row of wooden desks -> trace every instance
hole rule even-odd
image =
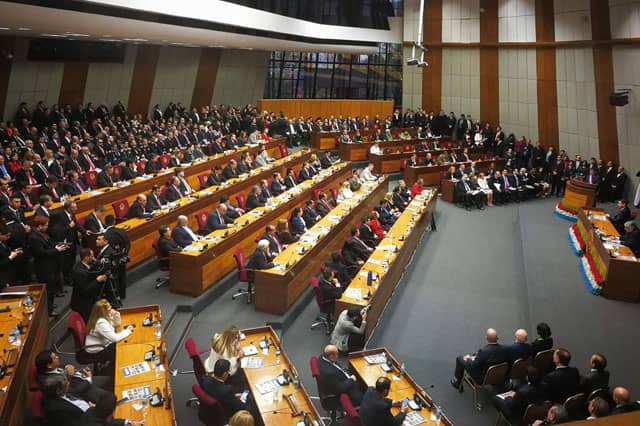
[[[413,145],[409,151],[402,151],[398,150],[394,152],[379,154],[369,154],[369,160],[374,166],[373,172],[378,174],[385,173],[396,173],[401,171],[405,166],[407,161],[413,154],[417,154],[418,160],[425,159],[427,152],[431,154],[434,161],[437,161],[438,156],[452,152],[456,153],[456,155],[461,155],[464,148],[444,149],[439,149],[417,152],[413,151]],[[482,148],[469,148],[468,153],[471,159],[475,161],[481,159],[484,155],[485,150]]]
[[[364,142],[345,143],[341,142],[338,143],[339,152],[341,159],[349,158],[349,161],[364,161],[369,159],[369,154],[371,147],[377,143],[382,150],[388,149],[390,153],[403,152],[413,152],[418,141],[423,140],[421,139],[414,138],[405,140],[395,139],[390,141]],[[451,142],[449,138],[443,138],[439,139],[423,139],[426,141],[437,141],[439,147],[449,149]]]
[[[27,420],[30,409],[30,398],[28,392],[28,373],[35,362],[35,358],[39,352],[43,350],[48,340],[48,316],[46,290],[45,285],[39,285],[17,286],[0,289],[0,365],[6,371],[5,376],[0,378],[0,425],[19,426],[25,424],[29,424]],[[14,341],[12,334],[18,325],[22,325],[22,331]]]
[[[188,246],[184,251],[171,253],[170,263],[171,271],[170,287],[172,292],[197,296],[236,268],[236,264],[233,255],[237,247],[241,247],[247,257],[252,253],[256,245],[255,240],[263,235],[267,224],[276,224],[279,219],[289,219],[294,207],[303,207],[306,201],[313,198],[314,191],[321,190],[328,192],[330,188],[336,188],[351,176],[351,163],[340,162],[327,169],[323,170],[311,180],[306,181],[278,196],[271,199],[268,205],[256,208],[235,220],[237,226],[230,228],[213,231],[204,238]]]
[[[312,425],[320,421],[320,416],[312,402],[308,393],[301,381],[295,386],[292,379],[289,384],[279,385],[272,382],[286,370],[291,378],[299,376],[293,364],[287,355],[277,335],[271,327],[261,327],[242,330],[245,337],[241,344],[244,351],[256,353],[243,358],[243,372],[246,378],[260,415],[265,426],[300,426],[306,413]]]
[[[351,228],[361,221],[362,216],[368,214],[374,206],[378,204],[388,189],[388,177],[383,177],[374,182],[366,182],[355,194],[354,198],[341,203],[312,227],[301,237],[299,241],[290,245],[273,260],[275,267],[270,269],[255,271],[255,304],[258,311],[276,314],[284,314],[308,286],[311,277],[317,275],[321,264],[330,259],[332,252],[341,248],[345,240],[349,239]]]
[[[68,198],[76,201],[78,208],[77,217],[82,218],[91,213],[97,205],[104,205],[107,214],[113,214],[112,203],[125,199],[131,204],[137,195],[143,193],[148,193],[154,185],[163,186],[174,172],[175,168],[168,168],[150,176],[139,177],[125,182],[122,187],[99,188]],[[219,165],[223,167],[232,159],[238,160],[243,153],[248,152],[254,154],[259,151],[261,145],[243,146],[237,150],[210,156],[205,160],[201,160],[183,168],[187,180],[193,188],[199,188],[198,175],[210,172],[213,167]],[[271,157],[280,158],[279,146],[286,142],[284,138],[270,140],[264,145]],[[62,209],[62,202],[53,203],[51,210]],[[63,188],[58,188],[60,194]],[[34,213],[30,213],[26,216],[30,216]]]
[[[407,207],[381,241],[339,299],[335,303],[335,318],[345,309],[353,307],[362,309],[369,308],[366,319],[367,323],[365,333],[366,339],[370,337],[380,318],[419,242],[425,230],[432,222],[437,202],[437,191],[429,189],[421,195],[416,196]],[[373,280],[368,278],[370,272]]]
[[[230,180],[221,185],[209,187],[167,205],[153,217],[148,219],[134,218],[121,223],[118,227],[126,230],[131,244],[129,269],[150,258],[155,254],[152,244],[158,237],[158,228],[163,225],[175,225],[178,215],[184,215],[188,217],[190,227],[195,230],[199,229],[195,214],[202,209],[211,210],[215,207],[223,195],[228,196],[230,201],[235,204],[235,196],[242,194],[247,194],[252,186],[259,184],[260,180],[271,178],[274,172],[280,172],[283,177],[287,168],[300,168],[303,162],[308,161],[311,155],[312,151],[306,149],[275,161],[266,166],[255,169],[250,173]]]
[[[339,146],[341,154],[342,159],[342,148],[339,139],[342,134],[342,131],[337,132],[329,131],[312,131],[310,137],[310,146],[319,150],[332,150]],[[403,131],[408,131],[411,135],[415,135],[416,129],[414,128],[404,128],[400,129],[395,129],[391,132],[395,135]],[[376,130],[372,128],[367,131],[361,130],[361,136],[368,138],[371,134],[375,134]],[[353,143],[352,145],[367,145],[370,147],[374,142]],[[352,140],[355,135],[355,132],[349,130],[348,134]],[[358,161],[366,159],[366,155],[362,158],[356,158],[348,161]]]
[[[578,208],[577,230],[585,244],[582,248],[587,256],[593,260],[593,264],[604,281],[602,285],[602,295],[607,298],[640,304],[640,262],[629,248],[618,243],[620,235],[602,209],[592,208]]]
[[[419,179],[423,179],[423,186],[439,186],[442,179],[440,175],[447,171],[452,166],[458,168],[461,164],[470,165],[471,162],[460,162],[434,166],[420,166],[406,167],[404,171],[404,179],[407,185],[411,185]],[[475,166],[481,171],[485,171],[489,169],[492,164],[494,164],[497,170],[502,168],[505,163],[503,159],[490,159],[488,160],[479,160],[475,162]]]
[[[437,411],[438,405],[423,388],[414,379],[408,372],[403,371],[402,364],[385,348],[379,348],[350,353],[348,357],[350,366],[356,377],[368,387],[375,387],[376,380],[381,377],[386,377],[392,382],[388,398],[394,400],[399,401],[407,399],[412,401],[416,404],[413,408],[409,408],[404,424],[437,425],[444,425],[448,426],[452,424],[445,414],[441,412],[440,422],[437,421]],[[401,411],[398,406],[391,409],[393,415],[397,415]],[[414,424],[407,421],[413,420]],[[384,364],[386,371],[382,368]]]
[[[163,319],[158,305],[135,307],[120,309],[121,321],[121,328],[134,323],[135,328],[130,336],[116,344],[114,387],[114,393],[119,401],[128,395],[129,400],[118,405],[114,414],[114,418],[141,421],[150,426],[172,426],[176,425],[173,395],[170,380],[170,374],[166,352],[166,343]],[[151,396],[158,391],[162,394],[163,402],[156,406],[151,405]],[[149,357],[151,350],[158,357],[145,361],[145,356]],[[156,333],[160,322],[160,334]],[[145,321],[150,322],[149,326],[143,325]]]

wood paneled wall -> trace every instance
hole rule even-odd
[[[314,119],[317,117],[342,116],[344,117],[367,116],[371,118],[378,116],[382,119],[393,114],[393,100],[378,101],[370,100],[359,100],[337,99],[332,100],[318,99],[259,99],[256,106],[261,110],[265,110],[272,111],[277,113],[282,112],[288,117],[311,117]]]
[[[442,43],[442,0],[425,0],[425,6],[423,18],[423,26],[424,30],[423,39],[423,44],[429,47],[429,51],[425,55],[425,60],[429,63],[429,67],[423,69],[422,100],[422,107],[428,111],[432,111],[437,112],[441,110],[442,102],[442,47],[432,47],[433,43]]]
[[[494,126],[500,122],[499,91],[499,53],[497,47],[480,47],[480,119],[484,121],[489,121]],[[498,43],[498,0],[480,0],[480,7],[485,11],[480,13],[480,43]]]
[[[2,113],[4,112],[8,89],[12,65],[12,61],[7,59],[0,59],[0,121],[2,118]],[[15,45],[15,37],[0,37],[0,51],[13,52]]]
[[[83,62],[64,62],[64,68],[58,103],[60,105],[69,104],[73,106],[83,103],[89,65],[89,63]]]
[[[538,124],[539,140],[546,146],[554,146],[557,150],[559,146],[558,111],[556,68],[556,54],[555,47],[536,47],[537,84],[538,114]],[[554,23],[554,0],[536,0],[535,7],[536,42],[549,42],[555,40]]]
[[[209,48],[201,48],[201,53],[191,104],[195,106],[204,105],[209,105],[212,101],[217,74],[220,61],[221,49]]]
[[[149,103],[151,98],[160,50],[160,46],[148,45],[139,45],[137,51],[130,92],[128,103],[128,112],[131,114],[147,114],[150,107]]]

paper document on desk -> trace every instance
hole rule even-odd
[[[249,356],[258,354],[258,350],[255,345],[251,344],[242,348],[243,353],[245,356]]]
[[[91,196],[96,196],[102,194],[102,192],[100,191],[90,191],[87,193]]]
[[[189,245],[184,248],[183,251],[188,252],[196,252],[200,250],[201,248],[200,246],[194,245]]]
[[[631,261],[635,261],[639,260],[634,256],[620,255],[616,258],[620,260]]]
[[[261,383],[255,385],[260,394],[262,395],[273,392],[279,389],[280,386],[276,378],[268,381]]]
[[[367,363],[373,365],[386,363],[387,361],[386,355],[382,352],[381,353],[370,355],[365,356],[364,358]]]
[[[339,216],[331,215],[326,217],[328,218],[327,219],[332,222],[337,223],[339,223],[341,219]]]
[[[403,425],[408,426],[415,426],[421,424],[426,423],[426,420],[419,412],[415,411],[411,411],[409,412],[408,412],[403,422]]]
[[[377,247],[379,250],[388,251],[394,251],[396,246],[392,245],[380,245]]]
[[[596,215],[594,214],[592,218],[594,219],[592,220],[603,221],[604,221],[608,218],[604,215]]]
[[[241,367],[244,369],[254,369],[263,367],[264,363],[264,359],[260,357],[243,357],[241,360]]]
[[[149,366],[148,362],[142,362],[134,364],[128,366],[122,367],[122,372],[125,377],[129,377],[147,373],[151,371],[151,367]]]
[[[384,263],[385,262],[375,259],[371,259],[371,258],[367,260],[367,263],[370,263],[376,265],[383,265]]]
[[[128,399],[128,401],[140,400],[147,398],[151,395],[151,386],[142,386],[134,388],[125,390],[122,391],[122,399]]]
[[[349,288],[347,288],[344,293],[346,297],[347,297],[359,300],[362,298],[362,293],[361,289]]]

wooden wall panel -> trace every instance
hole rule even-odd
[[[149,105],[152,93],[156,71],[160,50],[160,46],[150,45],[139,45],[137,49],[137,53],[133,73],[129,98],[127,107],[130,114],[140,114],[147,115],[149,111],[150,105]]]
[[[606,161],[610,160],[619,163],[619,157],[617,123],[615,107],[609,104],[609,94],[614,91],[614,78],[612,49],[611,45],[597,45],[593,47],[594,63],[594,70],[597,116],[599,146],[600,158]],[[591,11],[592,39],[597,40],[611,40],[609,9],[608,2],[597,0],[591,0]]]
[[[555,47],[536,47],[538,122],[539,139],[543,146],[554,146],[558,151],[559,143],[557,90],[556,67],[556,56]],[[535,9],[536,42],[551,42],[555,41],[553,0],[536,0]]]
[[[213,48],[202,48],[192,98],[191,105],[199,108],[202,106],[211,104],[220,61],[221,50]]]
[[[84,96],[88,72],[89,63],[83,62],[65,62],[58,102],[59,105],[69,104],[75,107],[75,106],[84,102]]]
[[[443,0],[425,0],[425,6],[423,20],[423,44],[429,49],[425,56],[425,60],[429,63],[429,67],[423,69],[422,96],[422,108],[428,111],[432,111],[437,114],[441,109],[442,101],[442,47],[431,47],[431,43],[442,43],[442,4]]]
[[[0,121],[2,118],[2,114],[4,114],[7,95],[12,66],[12,61],[7,59],[0,58]],[[15,37],[0,37],[0,51],[10,52],[14,52],[15,44]]]
[[[499,55],[497,47],[482,47],[480,50],[480,120],[491,122],[494,127],[500,123],[499,92]],[[480,13],[480,43],[498,43],[498,0],[480,0],[480,7],[485,11]]]
[[[382,119],[393,114],[393,100],[378,100],[326,99],[259,99],[257,102],[258,109],[278,112],[283,111],[287,117],[311,117],[314,119],[318,117],[341,116],[345,117],[352,116],[368,116],[372,119],[377,115]]]

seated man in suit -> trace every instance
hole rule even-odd
[[[587,396],[593,391],[601,388],[608,389],[610,373],[606,370],[607,360],[605,356],[599,353],[594,353],[590,359],[590,369],[586,374],[581,377],[581,382],[580,382],[582,390]]]
[[[313,206],[313,200],[307,200],[304,207],[302,216],[304,221],[307,228],[310,228],[315,225],[315,223],[319,221],[321,217],[316,211]]]
[[[303,182],[303,181],[311,179],[313,177],[313,173],[310,169],[309,163],[305,161],[302,166],[298,174],[298,182]]]
[[[244,214],[245,210],[233,205],[233,204],[229,202],[229,199],[227,195],[222,195],[220,199],[220,203],[224,203],[226,205],[227,209],[227,217],[233,220],[238,218]]]
[[[169,267],[169,258],[171,252],[179,252],[183,249],[175,242],[171,236],[171,230],[169,226],[164,225],[159,227],[158,231],[159,237],[157,244],[159,254],[162,260],[160,262],[160,267]]]
[[[456,198],[462,200],[466,209],[471,211],[471,206],[474,205],[480,210],[484,209],[485,199],[486,201],[486,195],[481,190],[472,188],[468,175],[462,175],[462,178],[455,184],[455,188]]]
[[[547,425],[567,423],[569,420],[569,416],[567,411],[564,406],[559,404],[555,404],[548,410],[546,418],[543,420],[536,420],[533,424],[533,426]]]
[[[151,213],[146,211],[147,197],[143,194],[139,194],[134,202],[130,207],[127,216],[129,219],[134,218],[141,218],[139,219],[151,217]]]
[[[286,188],[284,179],[281,176],[279,172],[277,172],[273,174],[273,176],[272,181],[270,186],[270,190],[273,196],[277,196],[283,193],[287,188]]]
[[[51,175],[46,178],[45,184],[40,187],[39,192],[40,196],[44,195],[48,195],[52,197],[53,202],[59,202],[62,192],[58,184],[58,177]]]
[[[252,397],[248,398],[244,401],[240,399],[240,394],[236,394],[232,386],[226,383],[230,375],[229,373],[231,364],[229,360],[222,358],[217,360],[214,367],[212,376],[205,375],[202,382],[202,389],[212,397],[216,399],[221,406],[224,412],[226,421],[236,413],[241,410],[246,410],[252,413],[255,418],[260,418],[253,401]]]
[[[353,254],[358,258],[364,261],[368,259],[373,250],[366,242],[361,239],[360,231],[357,227],[353,227],[350,232],[351,238],[345,243],[346,249]]]
[[[527,370],[527,382],[514,389],[499,395],[494,396],[492,399],[495,406],[507,419],[513,423],[517,423],[522,417],[528,405],[534,403],[540,402],[546,400],[546,389],[541,385],[542,375],[534,366],[529,366]]]
[[[569,351],[563,348],[559,348],[554,351],[553,360],[555,369],[546,375],[543,380],[543,384],[549,389],[550,396],[551,401],[563,404],[567,398],[580,392],[580,372],[575,368],[569,366],[571,355]]]
[[[391,385],[391,380],[386,377],[381,377],[376,380],[375,388],[369,387],[363,396],[359,412],[361,421],[364,426],[399,426],[403,424],[408,407],[404,407],[395,417],[391,412],[391,407],[401,407],[403,400],[392,400],[387,397],[389,393]]]
[[[259,240],[256,249],[249,259],[246,264],[246,268],[249,269],[249,277],[252,282],[253,279],[253,271],[273,268],[274,263],[270,261],[271,257],[269,250],[269,241],[265,240]]]
[[[146,212],[151,213],[162,208],[166,203],[166,201],[163,196],[161,187],[158,185],[154,185],[151,191],[147,197],[147,203],[145,207]]]
[[[325,263],[326,268],[335,271],[338,280],[345,288],[349,284],[352,278],[355,273],[355,269],[350,273],[345,264],[343,263],[339,252],[336,251],[331,253],[331,260]]]
[[[515,333],[514,338],[514,342],[504,346],[507,351],[508,359],[508,363],[512,364],[518,359],[526,359],[532,356],[532,352],[531,345],[527,344],[528,335],[527,331],[523,329],[518,329]]]
[[[104,215],[105,209],[103,205],[96,205],[92,213],[91,213],[86,217],[84,225],[84,229],[89,233],[97,234],[98,233],[103,232],[105,228],[102,219]]]
[[[72,426],[81,426],[83,423],[83,418],[88,411],[92,408],[88,401],[72,396],[68,393],[69,387],[69,381],[65,375],[57,374],[53,374],[45,377],[40,387],[44,397],[42,403],[46,419],[49,424]]]
[[[454,378],[451,382],[452,386],[462,392],[463,388],[463,382],[462,380],[465,370],[473,377],[476,382],[481,382],[486,371],[491,366],[505,362],[509,359],[504,347],[498,343],[498,338],[497,331],[492,328],[488,328],[485,335],[487,343],[484,347],[478,350],[474,355],[468,354],[456,357],[456,365],[454,374]]]
[[[110,163],[107,163],[102,171],[98,173],[97,180],[97,187],[99,188],[112,187],[118,180],[117,174],[115,175],[113,167]]]
[[[326,267],[321,273],[319,283],[319,287],[322,293],[324,302],[333,301],[341,297],[342,294],[345,289],[340,282],[333,270]]]
[[[337,363],[339,353],[338,348],[334,345],[327,345],[324,349],[323,354],[318,358],[319,378],[323,385],[325,392],[332,395],[339,395],[343,393],[347,394],[349,398],[354,406],[360,406],[362,399],[362,393],[355,376],[346,369]]]
[[[158,154],[152,154],[150,159],[146,162],[145,167],[145,174],[148,175],[156,174],[157,173],[163,168],[159,160],[159,158]]]
[[[209,186],[220,185],[226,181],[226,179],[223,174],[222,172],[222,168],[218,165],[216,165],[207,179],[207,186]]]
[[[630,221],[625,222],[624,227],[625,232],[620,238],[620,242],[624,245],[628,247],[636,256],[640,256],[640,231],[637,226],[633,221],[629,220]]]
[[[296,186],[297,185],[295,176],[292,168],[287,168],[286,172],[286,176],[284,180],[285,185],[286,189],[290,189]]]
[[[125,165],[121,167],[121,179],[124,180],[129,180],[137,178],[139,175],[135,161],[131,160],[128,160]]]
[[[301,208],[297,207],[292,211],[291,222],[291,232],[295,235],[300,235],[304,234],[307,230],[306,224],[302,216],[303,212]]]
[[[220,203],[217,209],[213,210],[207,217],[207,221],[206,228],[207,232],[211,232],[215,230],[229,228],[233,226],[233,220],[227,216],[228,212],[227,205],[223,203]]]
[[[231,159],[226,167],[224,168],[223,173],[223,177],[227,180],[238,177],[240,173],[237,166],[237,162],[235,159]]]
[[[175,242],[180,246],[184,248],[189,245],[193,242],[198,240],[199,238],[190,228],[188,223],[188,219],[185,215],[180,215],[177,219],[177,223],[175,227],[172,232],[172,237]]]
[[[246,207],[248,211],[252,210],[258,207],[265,207],[265,202],[260,200],[260,196],[261,190],[258,185],[254,185],[251,190],[247,197],[246,202]]]
[[[622,199],[617,201],[618,212],[612,216],[608,214],[606,216],[609,218],[616,229],[621,235],[625,232],[624,228],[624,224],[631,219],[631,213],[626,200]]]
[[[172,202],[180,199],[185,195],[180,188],[181,184],[180,179],[176,176],[172,176],[170,180],[167,184],[166,192],[165,193],[165,197],[168,202]]]
[[[276,228],[273,224],[268,224],[265,228],[265,233],[261,236],[260,240],[265,240],[269,242],[269,251],[272,259],[276,256],[283,251],[286,246],[280,242],[277,236]]]
[[[87,191],[88,190],[86,186],[83,181],[79,178],[79,174],[75,171],[71,171],[67,173],[67,179],[63,186],[63,190],[65,194],[72,196],[78,195]]]
[[[318,199],[316,202],[316,207],[315,209],[319,215],[323,217],[327,215],[332,209],[332,207],[327,200],[327,194],[324,192],[320,192],[318,195]]]
[[[640,403],[636,401],[637,402],[631,402],[630,393],[626,388],[622,387],[615,387],[612,394],[615,407],[611,412],[611,415],[628,413],[631,412],[640,411]]]
[[[267,203],[269,199],[273,196],[269,188],[269,185],[266,179],[261,179],[260,182],[260,192],[258,198],[261,202],[266,203]]]

